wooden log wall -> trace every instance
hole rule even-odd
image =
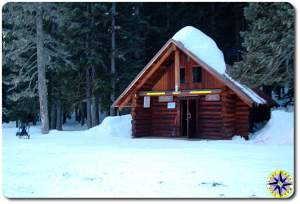
[[[222,92],[220,101],[206,101],[204,96],[199,96],[197,102],[198,109],[197,118],[198,121],[197,126],[197,137],[204,139],[230,139],[235,135],[239,135],[247,138],[250,130],[250,108],[233,93],[229,89]],[[174,109],[167,109],[167,102],[159,102],[157,97],[151,97],[151,104],[150,108],[143,108],[143,97],[133,97],[132,104],[132,132],[134,137],[149,136],[178,136],[179,132],[178,128],[180,123],[180,117],[178,117],[179,111],[178,107]],[[177,101],[176,106],[181,105]]]
[[[143,108],[143,97],[133,97],[132,102],[132,107],[131,111],[132,119],[132,136],[135,137],[147,136],[151,135],[151,108]]]
[[[259,123],[270,120],[271,114],[271,108],[267,105],[261,105],[257,106],[250,108],[250,112],[249,119],[250,124],[249,131],[252,132],[254,131],[254,125],[255,123]]]
[[[205,139],[222,139],[222,101],[205,101],[205,97],[201,96],[198,101],[198,137]]]
[[[224,90],[222,93],[221,97],[222,99],[222,118],[223,124],[222,131],[224,140],[225,139],[230,139],[235,135],[236,129],[236,116],[235,118],[236,110],[236,97],[234,93],[232,91],[228,90]]]
[[[167,102],[160,102],[158,101],[158,97],[151,97],[151,104],[152,118],[151,131],[152,135],[157,136],[175,136],[176,134],[176,123],[177,109],[168,109],[167,106]],[[175,104],[178,105],[180,104]]]
[[[236,135],[239,135],[244,137],[247,139],[248,139],[249,129],[249,124],[250,122],[249,117],[250,109],[248,105],[244,103],[241,99],[237,98],[236,105],[236,110],[235,114],[236,122]]]
[[[240,100],[232,91],[228,90],[224,90],[221,95],[221,100],[212,102],[206,101],[204,97],[200,97],[198,104],[199,109],[198,114],[198,137],[205,139],[231,139],[235,135],[239,135],[248,138],[249,130],[249,106]]]

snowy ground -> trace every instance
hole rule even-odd
[[[90,130],[67,131],[52,131],[47,135],[41,135],[38,127],[30,127],[31,140],[15,138],[16,129],[12,123],[3,125],[3,188],[5,197],[119,197],[241,197],[271,197],[266,187],[266,179],[273,170],[285,170],[293,175],[294,164],[293,127],[294,114],[281,111],[273,111],[272,118],[266,127],[251,137],[251,141],[246,141],[236,136],[232,141],[194,141],[175,139],[130,139],[130,133],[131,124],[129,115],[105,119],[101,125]],[[71,130],[71,126],[65,128]]]

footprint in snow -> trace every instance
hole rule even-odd
[[[83,178],[87,181],[92,181],[90,182],[95,181],[100,181],[101,183],[102,179],[103,178],[91,177],[85,177],[87,178]]]
[[[215,187],[220,186],[225,187],[225,185],[221,183],[215,182],[210,183],[202,182],[202,183],[197,185],[201,186],[199,185],[204,185],[209,184],[213,186],[211,187]]]
[[[215,182],[213,182],[212,185],[213,187],[220,186],[225,186],[223,184]]]
[[[62,176],[66,178],[72,177],[71,176],[71,174],[67,172],[63,172]]]

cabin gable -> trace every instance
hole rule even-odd
[[[180,50],[180,65],[179,69],[180,81],[180,90],[203,89],[213,89],[217,88],[221,89],[225,87],[224,83],[217,79],[204,68],[196,62],[185,53]],[[163,65],[165,69],[164,73],[163,73],[158,81],[154,85],[151,90],[155,91],[170,90],[174,90],[175,86],[175,65],[173,60],[165,65]],[[194,79],[197,77],[196,69],[200,69],[201,80]],[[184,79],[184,84],[181,79],[182,78]],[[174,57],[173,54],[170,58]]]

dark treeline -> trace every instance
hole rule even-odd
[[[274,49],[281,49],[294,42],[293,29],[294,11],[288,3],[284,8],[273,4],[239,3],[153,3],[129,2],[127,3],[8,3],[3,7],[3,121],[35,122],[41,118],[42,124],[42,132],[46,133],[51,129],[62,129],[62,125],[71,114],[75,114],[76,120],[82,124],[86,124],[89,128],[99,124],[99,114],[114,115],[119,113],[114,109],[110,107],[112,103],[136,75],[161,47],[171,37],[184,26],[191,25],[201,30],[216,41],[220,49],[224,52],[225,61],[232,66],[236,61],[240,63],[232,72],[235,77],[255,86],[254,81],[242,76],[242,70],[254,65],[252,57],[248,62],[247,49],[253,45],[251,38],[257,30],[253,30],[255,24],[260,16],[259,12],[271,13],[275,10],[279,17],[287,13],[286,22],[280,29],[285,29],[290,38]],[[288,66],[287,70],[289,74],[293,73],[293,53],[294,47],[289,47],[289,52],[281,54],[291,56],[282,60],[278,55],[274,63]],[[280,80],[276,80],[276,87],[284,87],[291,78],[287,78]],[[273,80],[266,84],[258,84],[273,86]],[[286,34],[273,39],[285,38]],[[241,31],[246,31],[246,34],[239,35]],[[272,22],[265,26],[272,27]],[[272,33],[266,29],[264,33]],[[262,44],[267,42],[262,40]]]

